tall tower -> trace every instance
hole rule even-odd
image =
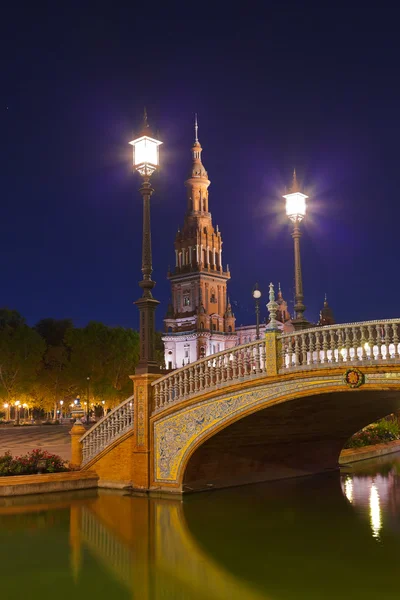
[[[230,278],[229,266],[224,270],[222,259],[222,239],[218,226],[214,229],[209,208],[209,198],[208,189],[210,182],[201,158],[202,148],[198,139],[197,116],[195,122],[195,140],[191,150],[192,156],[192,164],[189,177],[185,182],[187,194],[187,207],[182,230],[178,229],[175,240],[175,269],[167,274],[171,284],[172,298],[165,319],[165,333],[163,337],[165,352],[166,368],[178,368],[206,356],[236,345],[235,320],[227,295],[227,282]]]

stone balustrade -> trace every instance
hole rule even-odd
[[[196,395],[217,389],[237,380],[245,380],[259,377],[266,372],[266,355],[265,340],[261,339],[254,342],[229,349],[206,357],[179,369],[153,382],[154,390],[154,412],[157,412],[171,405]]]
[[[116,407],[101,419],[89,430],[81,437],[82,449],[82,467],[89,461],[126,432],[133,427],[134,414],[133,399],[133,395]]]
[[[322,327],[318,327],[279,336],[277,341],[281,343],[281,358],[280,373],[287,371],[309,368],[327,367],[339,364],[373,363],[399,360],[399,335],[400,319],[392,319],[390,320],[370,321]]]

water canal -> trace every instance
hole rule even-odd
[[[136,497],[108,491],[0,499],[0,551],[1,597],[7,600],[87,599],[194,600],[253,600],[352,599],[375,600],[398,599],[400,591],[400,453],[388,457],[357,463],[338,474],[255,485],[188,496],[185,501]]]

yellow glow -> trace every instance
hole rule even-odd
[[[3,408],[8,408],[9,404],[7,403],[6,402],[3,406],[5,407]]]
[[[308,196],[300,192],[295,192],[283,196],[286,200],[286,213],[289,218],[294,219],[303,219],[306,213],[306,200]]]
[[[20,404],[20,401],[16,401],[15,404],[17,406],[21,405]]]
[[[378,491],[374,482],[371,486],[370,495],[370,520],[373,538],[379,539],[379,535],[382,527],[382,522],[380,506],[380,500]]]
[[[344,491],[346,496],[349,502],[352,503],[353,501],[353,483],[351,478],[349,477],[348,476],[345,482],[344,489]]]
[[[261,291],[259,290],[254,290],[253,292],[253,296],[255,299],[259,299],[261,296]]]
[[[133,147],[133,163],[135,168],[143,165],[147,165],[155,167],[159,167],[159,151],[158,147],[163,143],[147,136],[143,136],[135,140],[129,142]]]

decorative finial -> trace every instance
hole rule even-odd
[[[145,106],[144,109],[144,128],[148,128],[149,127],[148,122],[147,110]]]
[[[281,293],[281,285],[279,281],[278,284],[278,292]]]
[[[195,143],[198,143],[198,126],[197,113],[195,113]]]
[[[295,167],[293,173],[293,178],[292,185],[290,191],[291,193],[298,192],[300,191],[299,186],[297,180],[296,171]]]
[[[268,302],[267,307],[269,314],[270,320],[267,326],[267,330],[278,330],[276,318],[276,314],[278,309],[278,305],[275,300],[274,286],[272,282],[269,285],[269,304]]]

